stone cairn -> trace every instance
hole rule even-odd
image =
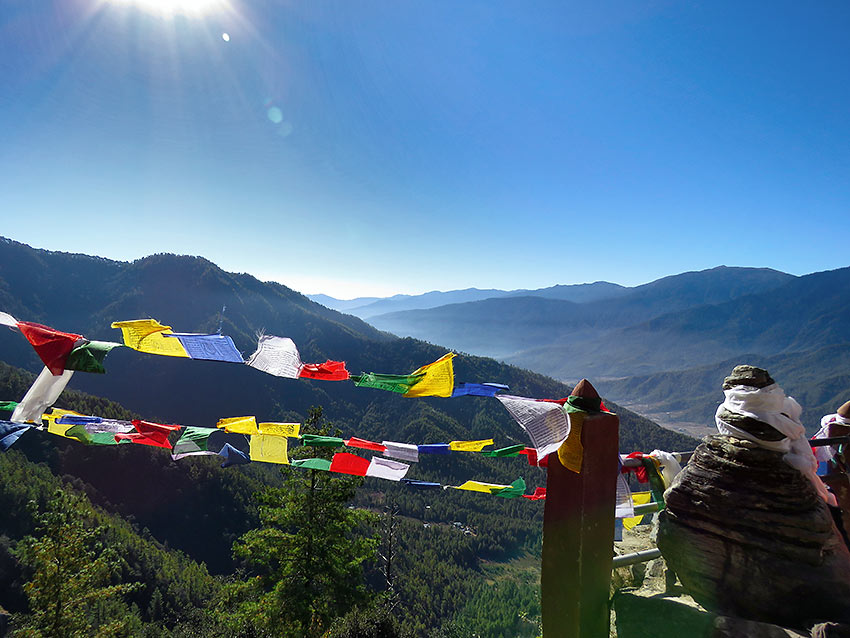
[[[807,630],[817,623],[827,621],[850,624],[850,553],[836,528],[828,508],[807,477],[784,461],[782,453],[761,448],[756,442],[723,435],[706,436],[683,471],[675,479],[665,495],[666,509],[659,514],[657,544],[669,566],[676,572],[684,587],[701,606],[718,614]],[[780,441],[784,436],[767,423],[722,410],[718,417],[761,440]],[[724,390],[740,384],[760,388],[775,383],[766,370],[738,365],[724,382]]]

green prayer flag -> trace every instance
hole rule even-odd
[[[335,447],[343,446],[344,442],[343,438],[328,436],[308,434],[304,434],[302,437],[302,444],[306,446]]]
[[[104,374],[106,371],[102,363],[108,353],[115,347],[122,345],[114,342],[90,341],[72,349],[68,356],[64,366],[66,370],[71,370],[94,373]]]
[[[600,412],[601,410],[602,401],[600,397],[590,398],[570,395],[563,407],[567,413],[584,412]]]
[[[300,468],[317,470],[330,471],[331,461],[327,459],[313,458],[308,459],[292,460],[291,465]]]
[[[369,373],[364,373],[360,375],[352,375],[350,378],[354,381],[356,386],[374,388],[402,394],[406,393],[425,376],[424,374],[412,375],[400,375]]]
[[[481,454],[486,457],[513,457],[518,456],[521,451],[525,449],[525,445],[514,445],[492,451],[482,451]]]
[[[115,432],[106,431],[104,432],[89,432],[86,428],[85,424],[80,423],[73,426],[66,431],[64,435],[66,437],[75,439],[86,445],[117,445],[118,443],[115,439]]]
[[[208,451],[208,440],[211,434],[219,430],[208,428],[200,428],[188,426],[184,428],[180,437],[173,447],[172,456],[177,457],[181,455],[193,454]]]
[[[492,494],[503,498],[517,498],[526,492],[526,484],[523,478],[520,478],[511,483],[510,487],[490,490]]]
[[[4,401],[0,403],[0,410],[12,412],[18,407],[18,403],[14,401]]]

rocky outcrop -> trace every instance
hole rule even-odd
[[[690,462],[665,493],[667,508],[659,514],[657,542],[664,558],[696,601],[717,614],[807,630],[823,620],[850,624],[850,553],[837,532],[829,510],[805,476],[782,460],[782,453],[763,449],[755,442],[717,435],[704,438]]]

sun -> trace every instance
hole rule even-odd
[[[133,5],[152,13],[164,16],[171,16],[179,14],[199,17],[226,8],[228,4],[227,0],[112,0],[113,4]]]

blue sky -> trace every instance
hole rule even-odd
[[[126,260],[157,252],[201,254],[230,271],[248,272],[301,290],[347,297],[470,287],[525,288],[600,280],[635,285],[669,274],[721,265],[764,266],[799,274],[849,265],[843,238],[850,216],[850,5],[840,2],[530,2],[486,0],[365,1],[164,0],[108,0],[4,0],[0,7],[0,234],[41,248],[81,252]]]

